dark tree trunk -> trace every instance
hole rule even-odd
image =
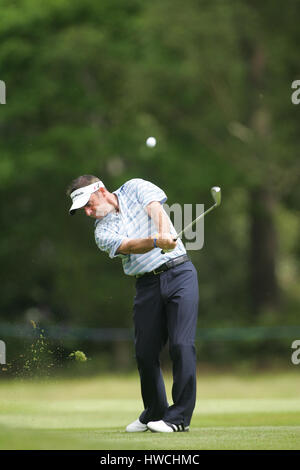
[[[272,310],[277,309],[279,300],[278,285],[276,275],[277,236],[274,220],[274,215],[275,201],[269,188],[260,187],[252,190],[250,194],[250,216],[251,220],[250,235],[250,284],[252,307],[253,314],[258,314],[265,310]]]
[[[258,98],[266,86],[265,77],[266,57],[262,46],[258,43],[254,46],[250,62],[250,72],[249,77],[252,89],[249,119],[249,124],[255,135],[255,142],[253,150],[255,159],[260,167],[260,175],[256,174],[257,184],[249,193],[250,201],[250,281],[251,305],[253,314],[258,315],[264,311],[278,309],[279,293],[276,271],[277,249],[277,232],[274,217],[276,202],[272,188],[272,178],[267,169],[268,144],[271,136],[271,117],[267,108]]]

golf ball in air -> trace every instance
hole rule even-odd
[[[152,148],[156,146],[156,138],[154,137],[148,137],[146,141],[146,144],[147,146]]]

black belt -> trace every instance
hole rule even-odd
[[[152,271],[142,274],[135,275],[135,278],[137,278],[155,275],[159,274],[171,268],[179,265],[184,263],[185,262],[190,260],[188,256],[188,255],[185,254],[170,260],[163,264],[158,267]]]

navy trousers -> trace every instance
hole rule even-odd
[[[196,354],[194,345],[198,312],[198,282],[196,269],[190,260],[158,275],[138,278],[136,282],[136,294],[134,302],[135,350],[141,385],[141,390],[144,406],[144,410],[139,418],[141,422],[146,424],[150,421],[162,420],[175,424],[189,426],[196,401]],[[169,340],[169,349],[173,370],[173,382],[172,393],[173,405],[169,406],[166,395],[165,387],[159,360],[160,352]]]

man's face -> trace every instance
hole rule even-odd
[[[109,209],[105,194],[99,190],[93,193],[92,193],[88,202],[83,208],[87,216],[97,219],[99,219],[105,216],[109,211],[108,209]]]

